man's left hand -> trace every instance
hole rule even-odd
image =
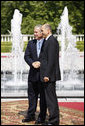
[[[44,82],[48,82],[49,80],[49,78],[48,77],[44,77]]]

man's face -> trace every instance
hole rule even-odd
[[[42,38],[43,36],[42,37],[42,33],[40,29],[41,28],[35,28],[34,31],[34,38],[38,40]]]
[[[43,38],[46,38],[48,35],[48,30],[44,27],[46,26],[42,26],[41,30],[43,35]]]

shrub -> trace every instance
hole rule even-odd
[[[80,51],[84,51],[84,41],[77,41],[76,44],[76,48]]]
[[[12,48],[12,42],[1,42],[1,53],[6,53],[11,52]],[[23,51],[25,51],[26,47],[28,42],[24,42],[24,46]]]
[[[12,42],[1,42],[1,51],[2,53],[11,52],[12,48]],[[84,41],[77,41],[76,44],[76,48],[80,51],[84,51]],[[27,47],[28,41],[26,41],[25,40],[24,45],[23,51],[25,51],[26,47]],[[61,46],[60,45],[61,43],[59,41],[59,47],[61,51]]]
[[[12,42],[1,42],[1,52],[6,53],[7,52],[11,52],[12,46]]]

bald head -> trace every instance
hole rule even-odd
[[[43,27],[48,30],[50,30],[51,33],[52,31],[51,26],[48,24],[44,24]]]
[[[52,30],[50,25],[49,24],[46,24],[42,25],[42,26],[41,30],[44,38],[45,38],[49,35],[52,34]]]

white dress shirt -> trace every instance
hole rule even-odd
[[[47,36],[45,40],[49,40],[47,39],[53,34],[51,34]]]

